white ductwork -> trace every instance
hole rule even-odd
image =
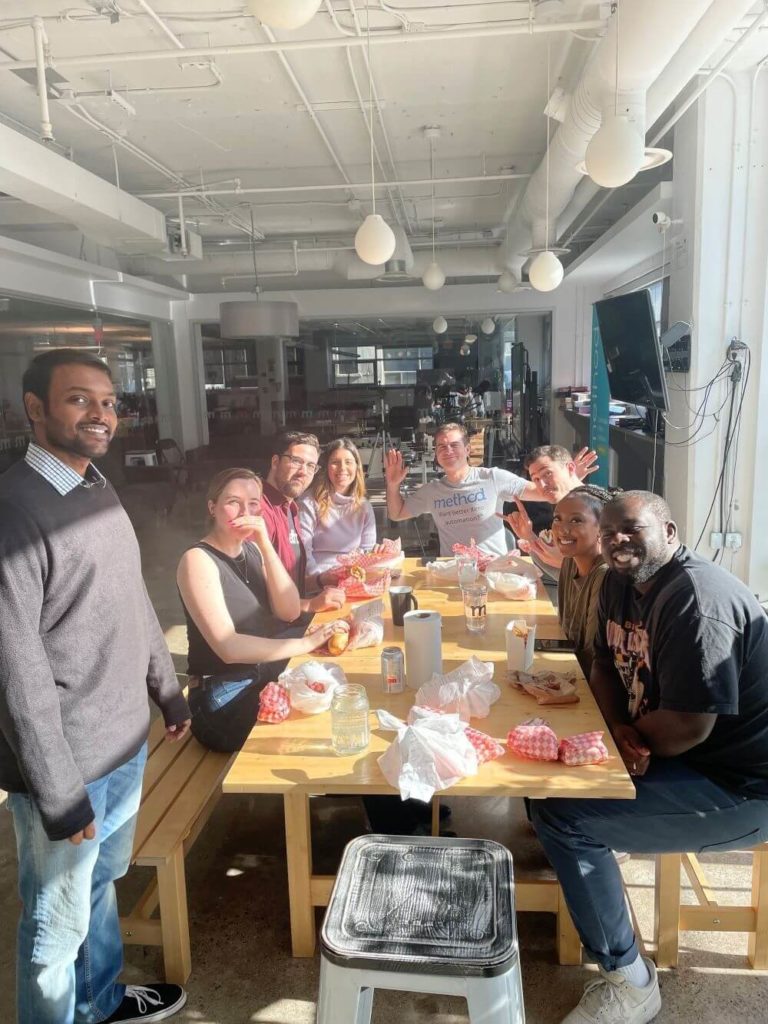
[[[650,129],[685,87],[708,62],[722,44],[725,38],[753,7],[753,0],[713,0],[711,5],[682,44],[674,57],[666,66],[648,89],[646,96],[646,125]],[[555,237],[560,238],[568,229],[580,213],[601,189],[585,176],[578,185],[572,198],[563,211],[557,223]],[[651,138],[650,145],[656,145],[655,140]]]
[[[613,111],[616,80],[616,20],[614,16],[602,41],[597,47],[573,95],[564,119],[550,143],[549,198],[549,232],[546,224],[547,200],[547,178],[544,160],[530,179],[521,202],[513,213],[502,250],[503,263],[519,277],[530,248],[535,227],[538,242],[544,236],[555,239],[554,225],[572,197],[583,176],[576,168],[584,159],[588,143],[599,127],[605,114]],[[646,124],[646,95],[649,87],[669,63],[710,5],[710,0],[622,0],[621,11],[618,111],[632,117],[644,137]]]
[[[456,277],[495,277],[498,273],[498,246],[473,249],[439,251],[437,255],[438,261],[447,278]],[[367,266],[353,254],[344,253],[335,261],[334,269],[347,281],[376,280],[386,281],[395,279],[386,277],[383,268]],[[413,255],[411,267],[406,279],[420,279],[432,260],[431,249],[420,251]]]
[[[168,247],[164,214],[46,147],[0,123],[0,190],[19,199],[57,215],[80,229],[84,234],[121,253],[142,252],[160,252]]]

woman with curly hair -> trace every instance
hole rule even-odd
[[[583,485],[571,491],[555,505],[552,527],[553,538],[560,552],[564,557],[558,581],[558,616],[565,635],[575,646],[576,654],[585,676],[589,679],[594,649],[599,594],[607,567],[602,558],[600,538],[600,516],[605,505],[614,496],[609,490],[593,485]]]
[[[337,581],[336,562],[338,554],[360,549],[370,550],[376,548],[376,526],[373,508],[367,499],[362,463],[356,446],[347,438],[340,438],[330,443],[320,457],[318,470],[311,493],[300,501],[299,527],[307,558],[307,585],[319,588],[333,584]]]

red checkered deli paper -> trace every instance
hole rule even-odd
[[[259,703],[258,721],[264,723],[277,724],[285,720],[290,715],[290,701],[288,688],[279,683],[270,681],[260,693]]]
[[[504,747],[499,741],[488,735],[472,728],[468,727],[465,730],[465,734],[477,753],[478,764],[480,765],[503,756],[506,752]]]
[[[512,752],[528,759],[547,761],[557,761],[559,755],[558,738],[550,726],[543,719],[533,719],[512,729],[509,733],[507,739],[507,745]]]
[[[609,753],[603,741],[603,731],[595,731],[576,735],[561,740],[559,746],[559,759],[567,765],[574,766],[604,763],[609,757]]]

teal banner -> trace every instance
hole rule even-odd
[[[593,306],[592,327],[591,379],[590,410],[590,423],[589,444],[598,454],[599,469],[588,478],[589,482],[605,487],[609,486],[609,417],[610,395],[607,371],[596,312]]]

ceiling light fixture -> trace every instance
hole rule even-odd
[[[496,326],[494,319],[490,317],[486,317],[482,322],[480,326],[483,334],[490,335],[494,333]]]
[[[469,355],[471,351],[470,347],[466,342],[461,346],[460,350],[460,355],[465,357]]]
[[[512,293],[516,288],[519,282],[515,275],[508,269],[505,269],[498,278],[497,285],[497,290],[507,293]]]
[[[477,335],[475,334],[467,333],[464,340],[466,345],[470,345],[474,344],[477,340]]]
[[[612,188],[623,186],[633,179],[642,168],[645,158],[645,146],[644,139],[635,120],[619,113],[619,55],[620,37],[619,2],[615,3],[615,69],[614,110],[612,115],[604,116],[601,126],[589,142],[586,151],[584,165],[587,173],[594,182],[601,187]]]
[[[429,290],[439,290],[445,283],[445,274],[436,260],[435,223],[435,186],[434,163],[434,140],[440,137],[440,130],[438,126],[427,126],[424,131],[430,146],[430,176],[432,180],[431,194],[432,244],[432,261],[427,267],[422,277],[422,283]]]
[[[442,315],[435,318],[432,325],[434,332],[438,334],[442,334],[446,332],[448,328],[447,320]]]
[[[550,217],[549,210],[550,188],[550,132],[549,117],[545,109],[546,143],[545,163],[546,177],[545,228],[545,250],[539,253],[532,262],[529,269],[529,279],[532,286],[538,291],[547,292],[556,289],[563,279],[564,271],[562,264],[557,256],[549,249],[550,235]],[[551,54],[550,40],[548,36],[547,43],[547,100],[551,94],[550,82]]]
[[[252,14],[264,24],[272,28],[292,30],[299,28],[308,23],[314,16],[320,8],[322,0],[248,0],[248,6]]]
[[[370,40],[370,8],[367,12],[367,55],[369,94],[368,118],[370,141],[371,189],[371,203],[372,211],[365,219],[356,232],[354,243],[356,253],[363,262],[376,266],[384,264],[392,257],[396,247],[396,240],[393,231],[381,215],[376,214],[375,197],[374,132],[373,103],[372,68]]]

